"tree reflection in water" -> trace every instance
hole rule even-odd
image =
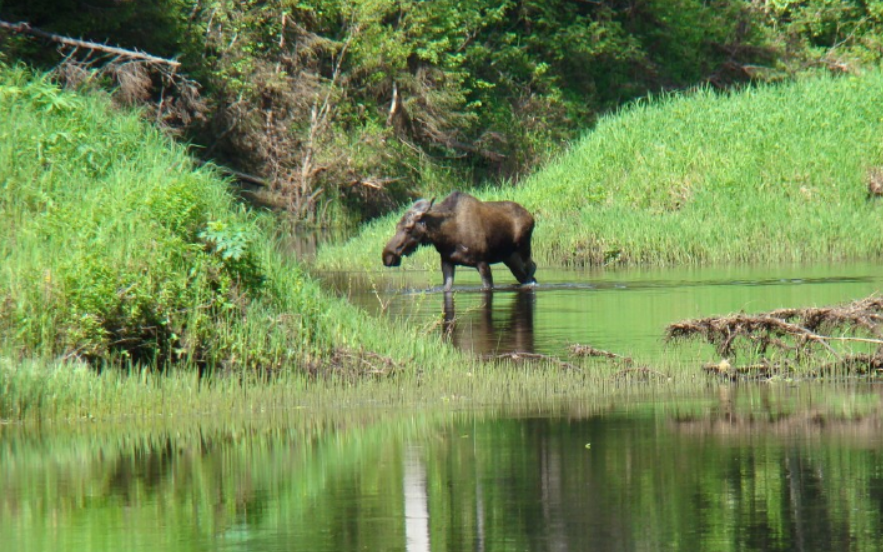
[[[0,425],[0,530],[4,550],[30,551],[81,550],[256,551],[459,550],[639,550],[741,552],[782,551],[883,550],[883,395],[878,385],[840,387],[779,385],[757,387],[725,385],[702,397],[652,400],[623,404],[581,402],[549,413],[530,404],[518,409],[440,409],[435,411],[356,409],[326,413],[305,409],[269,414],[267,418],[209,416],[202,420],[167,420],[167,425],[80,426],[40,430]]]

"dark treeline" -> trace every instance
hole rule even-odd
[[[649,93],[706,84],[724,89],[752,82],[791,78],[807,70],[856,71],[864,64],[877,62],[883,50],[883,1],[775,0],[535,0],[508,1],[470,0],[264,0],[0,0],[0,19],[9,23],[24,22],[44,32],[135,50],[180,62],[180,66],[132,59],[84,47],[64,46],[24,31],[0,30],[0,61],[22,61],[51,71],[67,85],[108,87],[120,103],[144,106],[146,114],[193,144],[196,155],[229,167],[261,186],[260,198],[290,212],[298,220],[317,223],[371,219],[419,193],[441,193],[464,182],[514,182],[591,124],[599,114]]]

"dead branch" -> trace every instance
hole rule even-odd
[[[387,376],[399,373],[402,369],[402,365],[391,358],[372,351],[365,351],[363,350],[355,351],[342,347],[334,350],[331,361],[332,365],[338,370],[343,370],[348,368],[351,373],[349,375],[358,375]]]
[[[271,183],[264,178],[235,170],[225,166],[217,164],[213,164],[213,167],[223,173],[231,176],[240,181],[267,188],[271,187]]]
[[[30,26],[27,22],[11,23],[4,21],[0,21],[0,28],[19,33],[28,34],[42,38],[74,48],[82,48],[94,51],[98,51],[133,60],[137,60],[168,65],[175,69],[180,68],[180,62],[147,54],[142,52],[115,47],[88,41],[80,40],[44,31]]]
[[[624,368],[615,373],[613,377],[616,378],[623,377],[633,373],[639,373],[648,376],[654,376],[665,379],[669,378],[669,376],[661,372],[649,368],[645,366],[640,366],[636,367]]]
[[[844,305],[818,308],[780,309],[754,315],[740,314],[682,321],[669,325],[666,330],[666,341],[699,338],[714,346],[721,357],[734,358],[740,349],[752,348],[762,356],[770,349],[795,359],[812,358],[812,345],[817,344],[837,360],[829,366],[845,366],[849,373],[874,373],[883,362],[883,340],[880,336],[883,329],[883,298],[871,296]],[[780,370],[765,359],[761,365],[731,367],[728,361],[704,366],[704,370],[732,377],[759,372],[772,373]],[[830,345],[835,342],[877,345],[877,352],[871,355],[855,354],[848,350],[837,351]],[[825,335],[822,331],[842,333],[866,333],[874,337],[858,335]],[[863,363],[865,369],[859,370],[855,367]]]
[[[516,362],[520,362],[524,360],[537,360],[551,362],[560,366],[563,368],[581,371],[579,367],[561,360],[555,357],[541,354],[522,351],[515,351],[507,353],[482,355],[482,359],[486,361],[508,359]]]
[[[588,345],[573,344],[568,348],[573,356],[581,356],[602,357],[619,360],[627,364],[632,364],[634,359],[604,350],[597,349]]]
[[[401,178],[378,178],[368,177],[364,178],[358,177],[354,177],[349,183],[349,187],[363,186],[377,190],[383,190],[387,185],[401,180]]]

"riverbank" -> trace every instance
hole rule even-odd
[[[458,352],[435,337],[440,318],[425,325],[376,318],[324,290],[296,260],[280,253],[272,218],[237,205],[222,178],[208,167],[195,169],[184,149],[101,97],[68,93],[20,68],[3,68],[0,78],[0,178],[0,259],[0,419],[91,419],[299,407],[312,405],[491,404],[605,396],[629,388],[679,392],[703,389],[720,381],[673,354],[660,365],[633,367],[599,359],[517,358],[487,363]],[[882,74],[818,80],[724,97],[706,91],[641,104],[606,120],[566,157],[506,194],[530,206],[540,220],[534,249],[541,264],[590,264],[599,255],[609,263],[696,263],[713,259],[740,263],[775,251],[777,224],[795,223],[780,252],[786,259],[830,253],[834,258],[878,257],[880,223],[861,183],[878,153],[872,136],[883,119]],[[320,250],[319,266],[358,269],[379,264],[378,253],[393,220],[374,223],[347,245]],[[770,127],[792,118],[803,121],[809,130],[803,141],[789,142],[794,126]],[[722,136],[690,134],[703,127],[707,133],[731,120],[742,121]],[[755,186],[736,186],[752,159],[763,161],[751,173]],[[775,115],[803,96],[810,111]],[[677,186],[687,185],[683,203],[667,204]],[[833,95],[839,101],[826,104],[835,118],[821,118],[823,99]],[[746,231],[745,225],[757,231],[736,241],[721,237]],[[420,257],[437,271],[437,256],[427,251]],[[844,131],[855,140],[851,148],[843,147]],[[657,220],[673,223],[661,235]],[[756,119],[756,110],[773,119]]]
[[[465,357],[436,340],[422,339],[416,329],[377,320],[323,290],[295,259],[281,253],[272,216],[247,209],[235,201],[227,182],[209,167],[195,168],[185,149],[149,126],[135,114],[115,108],[104,95],[74,95],[23,68],[0,68],[0,260],[0,418],[18,418],[28,412],[90,411],[105,401],[124,411],[155,400],[152,394],[181,384],[175,377],[141,387],[142,369],[248,382],[285,380],[290,373],[307,378],[357,378],[374,370],[430,368],[461,364]],[[195,390],[172,396],[184,399]]]

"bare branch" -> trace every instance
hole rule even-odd
[[[565,369],[571,370],[582,371],[579,367],[570,363],[561,360],[555,357],[542,354],[522,351],[513,351],[513,352],[497,354],[489,354],[482,357],[484,361],[501,360],[506,359],[518,362],[526,360],[536,360],[548,362],[555,364]]]
[[[32,27],[27,22],[20,22],[15,24],[0,20],[0,28],[19,33],[28,34],[42,38],[74,48],[84,48],[93,51],[99,51],[134,60],[138,60],[168,65],[175,69],[180,68],[180,62],[155,56],[138,51],[119,48],[93,42],[74,39],[45,31]]]

